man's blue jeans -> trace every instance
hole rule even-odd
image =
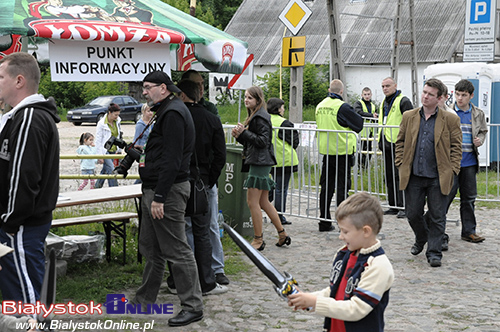
[[[439,178],[428,178],[411,175],[407,186],[404,192],[406,201],[406,214],[410,225],[415,235],[415,243],[422,247],[428,242],[426,254],[428,261],[432,258],[442,259],[442,255],[441,248],[445,229],[446,215],[446,208],[448,200],[448,196],[441,193]],[[424,218],[424,207],[427,200],[428,209],[427,216],[429,218]]]
[[[224,254],[222,244],[220,238],[219,226],[217,221],[218,215],[218,190],[216,184],[211,188],[207,187],[208,201],[209,205],[210,227],[210,241],[212,248],[212,269],[215,274],[224,273]],[[192,226],[190,218],[186,218],[186,235],[191,248],[195,248],[192,230]]]
[[[477,195],[476,172],[478,166],[472,166],[468,167],[462,167],[459,174],[455,176],[453,188],[448,196],[447,212],[458,190],[460,191],[460,217],[462,225],[461,236],[466,236],[477,233],[476,232],[475,203]]]

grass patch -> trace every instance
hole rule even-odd
[[[127,265],[122,265],[122,239],[113,237],[111,249],[111,262],[101,261],[68,264],[68,270],[66,276],[58,278],[56,298],[57,302],[71,301],[75,303],[87,303],[91,300],[101,303],[105,302],[106,295],[130,289],[137,289],[141,284],[145,258],[142,264],[137,263],[137,256],[138,242],[137,237],[138,229],[136,223],[129,223],[127,227]],[[240,276],[250,271],[251,265],[243,261],[239,247],[226,234],[222,239],[225,256],[225,273],[232,278],[236,279]],[[131,201],[113,202],[106,206],[102,204],[82,210],[66,209],[57,209],[54,213],[54,218],[65,218],[80,215],[100,214],[106,212],[135,211],[135,204]],[[98,224],[87,224],[85,225],[71,226],[52,229],[53,233],[59,236],[70,235],[92,235],[104,233],[102,225]]]
[[[251,271],[252,266],[246,262],[241,258],[241,250],[231,238],[226,234],[221,240],[223,246],[224,252],[224,261],[225,265],[224,270],[226,275],[230,275],[234,278],[238,278],[238,276],[243,275]]]
[[[68,271],[66,276],[58,279],[57,286],[57,302],[70,300],[76,303],[85,303],[91,300],[98,302],[103,303],[107,294],[125,290],[138,288],[141,284],[144,265],[144,257],[143,264],[136,263],[137,245],[137,239],[130,234],[134,232],[128,232],[127,247],[127,265],[121,265],[121,239],[117,246],[112,245],[112,260],[109,264],[105,261],[101,262],[89,262],[68,265]],[[252,269],[249,264],[244,262],[239,254],[240,250],[227,235],[222,240],[225,256],[225,273],[232,278],[237,279],[239,275],[243,275]],[[87,225],[89,233],[93,232],[94,227],[89,227],[99,225]],[[131,244],[135,242],[133,250]]]
[[[91,300],[100,303],[104,303],[108,293],[115,293],[122,290],[133,288],[137,288],[141,283],[143,266],[136,263],[128,264],[123,266],[113,261],[108,264],[107,262],[89,262],[68,265],[67,275],[58,279],[56,301],[63,302],[71,301],[75,303],[87,303]]]
[[[235,104],[218,104],[217,106],[219,113],[220,119],[223,124],[237,124],[238,120],[238,102],[237,98]],[[315,111],[316,107],[314,106],[305,105],[303,108],[303,121],[315,121]],[[242,94],[241,107],[240,122],[243,122],[247,116],[247,110],[244,104],[244,98]],[[289,117],[289,111],[290,110],[286,109],[284,117],[288,119]]]

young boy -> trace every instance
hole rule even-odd
[[[339,238],[345,242],[346,246],[339,250],[334,260],[330,276],[330,286],[321,291],[310,293],[300,292],[289,296],[289,306],[293,306],[295,310],[311,308],[318,314],[326,317],[324,327],[325,331],[333,332],[344,331],[384,331],[384,312],[389,300],[389,291],[394,279],[394,273],[391,263],[385,254],[377,237],[382,225],[383,217],[383,212],[379,203],[375,198],[366,193],[361,192],[353,195],[339,205],[336,212],[336,217],[340,230]]]
[[[16,323],[30,323],[34,328],[36,321],[28,316],[25,316],[18,318],[14,316],[4,315],[2,314],[1,305],[0,306],[0,331],[5,332],[26,331],[26,328],[22,330],[16,328]],[[14,251],[13,249],[0,243],[0,257],[2,257]],[[30,331],[36,331],[36,328],[27,330]],[[2,269],[0,264],[0,270]]]

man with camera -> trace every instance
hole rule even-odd
[[[139,163],[139,171],[142,182],[142,214],[139,244],[139,251],[147,258],[143,274],[143,283],[136,292],[133,302],[143,305],[155,302],[162,282],[167,259],[172,263],[172,271],[176,282],[176,286],[182,309],[176,317],[169,319],[168,324],[172,326],[183,326],[203,319],[203,308],[202,295],[195,258],[186,238],[184,215],[190,192],[189,171],[190,162],[195,143],[195,127],[189,111],[182,101],[173,94],[181,92],[173,83],[168,75],[161,71],[153,71],[143,79],[143,93],[155,114],[155,124],[150,134],[144,153]]]

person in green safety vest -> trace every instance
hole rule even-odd
[[[379,117],[378,145],[384,157],[385,178],[387,189],[388,202],[390,208],[383,213],[386,215],[397,215],[398,218],[405,218],[406,216],[403,206],[403,194],[399,187],[399,174],[397,169],[394,164],[395,156],[395,143],[399,132],[399,128],[385,128],[381,126],[399,126],[402,119],[402,114],[406,111],[413,109],[413,103],[397,89],[397,85],[392,77],[387,77],[382,82],[382,89],[385,97],[380,106]]]
[[[374,123],[378,117],[378,113],[376,113],[376,105],[371,101],[372,95],[372,90],[368,87],[364,87],[361,94],[361,99],[356,102],[353,106],[354,110],[364,119],[365,124],[363,129],[360,133],[361,143],[361,165],[367,168],[370,157],[369,153],[372,149],[372,143],[371,139],[373,138],[373,128],[366,126],[366,124]]]
[[[299,134],[297,130],[273,129],[272,141],[274,146],[275,154],[277,165],[271,169],[271,174],[276,182],[274,205],[277,211],[283,225],[291,224],[282,213],[285,212],[288,188],[292,172],[297,172],[298,166],[298,157],[295,150],[299,144]],[[294,124],[283,117],[285,110],[284,106],[285,102],[281,99],[277,98],[270,98],[267,103],[267,110],[271,117],[271,122],[273,127],[289,128],[293,128]]]
[[[330,84],[328,96],[317,105],[315,115],[318,132],[317,141],[319,153],[323,155],[322,168],[320,180],[321,191],[320,192],[320,211],[319,232],[326,232],[334,230],[331,220],[330,207],[333,195],[336,191],[336,204],[337,206],[348,197],[348,193],[351,186],[351,180],[350,176],[356,150],[356,136],[352,133],[346,133],[346,131],[352,131],[359,133],[363,128],[363,118],[357,114],[351,106],[343,101],[342,96],[344,89],[344,84],[339,79],[333,79]]]

